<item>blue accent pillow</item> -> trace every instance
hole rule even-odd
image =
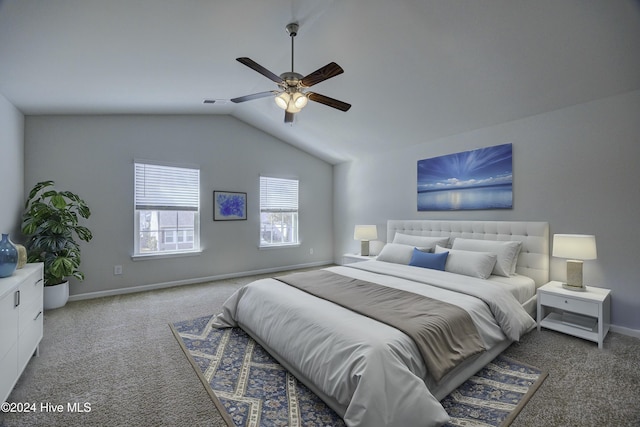
[[[421,251],[415,247],[412,255],[409,265],[438,270],[444,271],[447,258],[449,252],[435,253],[430,253]]]

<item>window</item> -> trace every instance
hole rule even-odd
[[[170,166],[137,161],[135,165],[135,240],[134,256],[156,255],[174,253],[196,252],[200,250],[199,245],[199,169]]]
[[[298,180],[276,178],[260,176],[260,247],[266,247],[292,245],[298,244]]]

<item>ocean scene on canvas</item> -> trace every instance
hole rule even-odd
[[[417,188],[417,203],[418,211],[497,209],[509,209],[513,207],[512,178],[512,143],[495,146],[427,159],[418,161]]]

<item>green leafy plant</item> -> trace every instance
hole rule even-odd
[[[84,275],[79,269],[81,258],[80,247],[76,238],[89,243],[93,236],[89,229],[79,224],[80,217],[87,219],[92,214],[85,201],[75,194],[68,191],[58,191],[54,189],[55,181],[44,181],[36,184],[30,192],[25,205],[25,211],[23,215],[22,232],[28,238],[25,244],[28,254],[28,262],[43,262],[45,286],[52,286],[65,282],[68,277],[74,277],[80,280],[84,280]]]

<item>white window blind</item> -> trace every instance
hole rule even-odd
[[[261,212],[298,212],[298,180],[285,179],[260,176],[260,206]]]
[[[299,244],[298,235],[298,180],[277,178],[260,176],[260,247],[270,247],[296,245]]]
[[[166,210],[199,211],[199,169],[185,168],[145,163],[135,163],[135,210]]]

